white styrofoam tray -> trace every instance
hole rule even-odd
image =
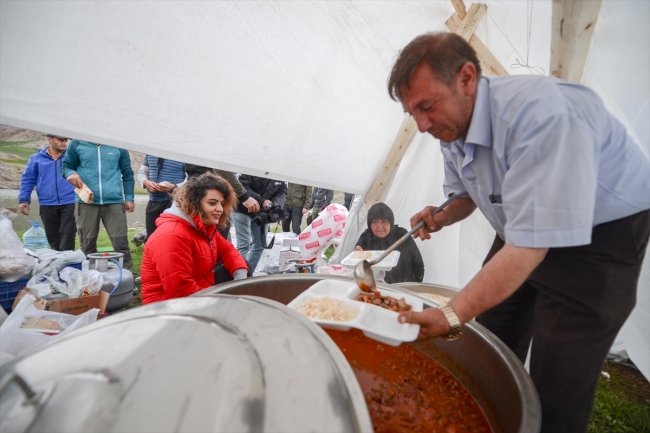
[[[397,346],[404,342],[414,341],[417,337],[420,329],[420,325],[414,324],[400,324],[397,319],[398,313],[382,308],[378,306],[355,300],[356,296],[362,292],[356,284],[347,281],[329,280],[321,280],[302,293],[286,306],[295,310],[309,299],[327,297],[340,300],[352,308],[358,311],[358,315],[351,321],[334,321],[309,318],[323,328],[343,331],[347,331],[351,328],[359,329],[368,337],[392,346]],[[404,298],[406,302],[412,306],[412,311],[419,312],[423,310],[423,301],[416,297],[401,292],[379,289],[381,296],[387,295],[397,299]]]
[[[366,251],[354,251],[340,262],[348,268],[353,269],[360,261],[366,260],[369,262],[380,256],[385,251],[371,250]],[[392,251],[380,262],[372,266],[372,269],[378,271],[389,271],[397,265],[400,255],[400,251]],[[364,253],[372,253],[371,257],[366,259],[362,258],[354,258],[355,254]]]

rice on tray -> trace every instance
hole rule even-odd
[[[320,298],[311,298],[299,306],[296,310],[309,318],[315,319],[337,321],[348,321],[352,320],[358,315],[358,311],[347,305],[343,301],[327,297]]]

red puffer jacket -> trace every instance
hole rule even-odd
[[[182,212],[174,205],[156,220],[157,229],[147,241],[145,245],[141,268],[142,290],[142,303],[145,304],[168,299],[188,296],[214,284],[213,267],[220,260],[231,275],[238,269],[247,269],[246,262],[236,249],[218,233],[215,226],[206,227],[197,215],[192,218]]]

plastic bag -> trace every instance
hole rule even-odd
[[[56,291],[62,293],[66,293],[67,287],[64,282],[60,281],[58,273],[55,268],[48,268],[36,274],[27,282],[27,287],[37,296],[43,298],[47,298],[47,296],[52,294]]]
[[[329,266],[320,266],[316,269],[316,273],[319,274],[339,275],[346,276],[352,276],[355,269],[350,269],[344,266],[340,265],[331,265]]]
[[[65,251],[58,251],[44,248],[34,251],[33,253],[38,259],[38,264],[33,273],[39,273],[49,267],[53,267],[58,271],[64,268],[68,264],[81,262],[87,258],[81,250],[71,251],[72,250]]]
[[[12,219],[16,217],[16,214],[4,208],[0,208],[0,238],[2,242],[0,242],[0,254],[16,253],[20,253],[24,254],[22,242],[13,229],[12,223]]]
[[[5,208],[0,208],[0,281],[9,282],[13,282],[31,275],[37,263],[36,260],[25,253],[22,242],[13,229],[11,220],[17,215]]]
[[[305,260],[320,256],[335,240],[343,237],[348,211],[344,206],[335,203],[326,207],[318,216],[299,236],[301,254],[300,259]]]
[[[20,355],[51,340],[68,334],[73,331],[96,321],[100,309],[92,309],[78,316],[68,314],[52,312],[38,309],[33,305],[36,299],[33,295],[27,294],[20,299],[20,301],[14,310],[0,326],[0,352],[3,356],[0,359],[6,359]],[[60,334],[52,336],[41,333],[24,332],[21,328],[22,323],[26,316],[31,316],[48,320],[58,323],[64,330]]]
[[[93,269],[85,270],[81,272],[82,283],[85,290],[89,295],[93,295],[97,294],[101,290],[104,283],[104,279],[105,275],[97,270]],[[116,285],[116,282],[112,284]]]
[[[66,267],[59,272],[59,278],[66,283],[64,287],[59,289],[60,293],[65,293],[70,298],[77,298],[82,296],[84,292],[84,285],[83,280],[82,271],[70,267]]]

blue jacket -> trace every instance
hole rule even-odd
[[[110,204],[115,204],[134,201],[134,175],[131,165],[130,156],[126,150],[103,144],[99,145],[85,141],[71,140],[66,153],[66,157],[61,169],[61,175],[66,179],[73,174],[79,174],[82,180],[94,194],[93,204],[97,205]],[[77,196],[77,202],[82,202]]]
[[[72,204],[75,202],[75,197],[74,188],[66,179],[61,177],[60,172],[66,154],[65,152],[55,161],[47,152],[48,146],[31,155],[21,179],[20,190],[18,198],[19,203],[31,203],[31,194],[35,185],[40,206],[52,206]]]

